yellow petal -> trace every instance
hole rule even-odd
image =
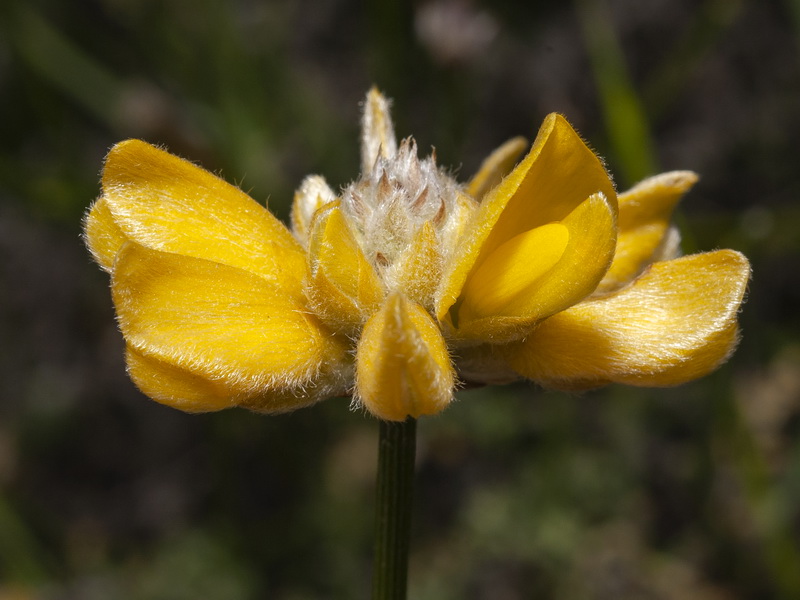
[[[310,405],[327,397],[345,394],[347,385],[331,386],[333,379],[316,382],[313,386],[305,385],[295,389],[291,388],[246,393],[229,385],[225,378],[214,381],[185,369],[141,353],[129,346],[126,353],[129,376],[143,393],[155,401],[183,411],[195,413],[215,411],[238,406],[259,412],[272,414],[286,412]]]
[[[475,176],[471,179],[467,187],[467,193],[474,198],[479,201],[483,198],[485,194],[493,188],[511,171],[520,155],[524,152],[528,142],[524,137],[516,137],[509,140],[496,149],[484,160]]]
[[[678,227],[674,225],[670,225],[665,233],[660,245],[656,249],[652,257],[651,262],[669,261],[682,255],[680,247],[681,237]]]
[[[375,311],[383,300],[384,292],[375,270],[365,257],[337,202],[320,210],[312,226],[308,255],[309,265],[309,278],[306,291],[310,305],[325,322],[338,329],[348,330],[363,323],[369,314]]]
[[[479,205],[471,196],[457,189],[455,201],[452,206],[451,213],[438,231],[440,241],[440,251],[442,255],[443,265],[451,262],[454,256],[461,257],[461,241],[470,224]]]
[[[336,196],[323,177],[317,175],[313,175],[305,178],[295,194],[291,214],[292,229],[295,236],[301,244],[306,245],[312,220],[316,212],[325,205],[336,200]]]
[[[612,382],[643,386],[667,386],[680,384],[710,373],[730,356],[738,340],[736,317],[749,279],[750,267],[745,257],[733,250],[721,250],[654,264],[629,286],[612,295],[583,302],[544,321],[524,341],[505,346],[503,350],[510,365],[522,375],[553,388],[572,389]]]
[[[490,191],[476,211],[471,226],[465,234],[457,256],[451,261],[438,295],[436,317],[443,322],[458,299],[470,274],[498,248],[516,236],[546,224],[563,221],[591,196],[601,192],[615,220],[616,216],[616,195],[612,184],[600,160],[583,142],[565,119],[559,115],[551,114],[545,120],[530,152],[501,183]],[[597,276],[592,273],[590,279]]]
[[[397,289],[402,289],[409,299],[426,307],[432,307],[434,293],[441,280],[442,266],[442,258],[435,229],[430,221],[425,221],[408,247],[393,266],[393,272],[389,279],[394,282]]]
[[[228,389],[223,382],[217,383],[187,370],[157,359],[148,357],[128,345],[126,356],[129,375],[143,394],[158,402],[186,412],[194,413],[216,411],[235,406],[239,403],[235,393]]]
[[[389,101],[374,87],[367,93],[362,120],[361,161],[361,174],[367,174],[371,172],[379,157],[390,158],[397,153],[397,144],[389,108]]]
[[[115,222],[104,198],[100,196],[91,207],[84,220],[84,240],[93,257],[102,269],[110,273],[112,269],[116,255],[127,240],[121,229]]]
[[[195,165],[139,140],[129,140],[115,145],[107,157],[102,177],[103,195],[114,221],[127,238],[149,248],[208,260],[247,270],[271,281],[278,281],[299,295],[305,267],[305,260],[300,246],[283,224],[242,191]]]
[[[457,310],[457,338],[501,342],[507,342],[527,334],[531,325],[582,300],[594,290],[612,260],[616,239],[615,207],[600,193],[587,199],[561,221],[542,226],[517,236],[495,250],[477,266],[464,287]]]
[[[560,223],[549,223],[515,236],[491,253],[470,276],[462,292],[464,300],[459,311],[459,322],[473,321],[480,318],[506,314],[518,314],[519,310],[536,291],[535,287],[540,279],[556,265],[563,255],[569,241],[569,229]]]
[[[665,245],[675,246],[675,238],[668,238],[671,217],[675,206],[684,194],[695,184],[698,178],[696,174],[689,171],[674,171],[646,179],[619,196],[619,234],[615,257],[607,273],[598,287],[597,292],[601,293],[613,290],[625,284],[639,274],[646,265],[660,258]]]
[[[453,400],[454,374],[444,339],[430,316],[422,307],[394,293],[376,314],[366,323],[358,346],[356,361],[357,396],[366,409],[378,418],[394,421],[403,421],[409,416],[416,418],[422,415],[437,414]]]
[[[247,271],[201,259],[151,250],[134,243],[127,243],[119,253],[112,276],[112,292],[122,332],[129,346],[141,354],[195,374],[241,398],[312,383],[320,371],[347,364],[347,343],[327,331],[292,298],[275,285]]]

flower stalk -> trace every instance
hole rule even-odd
[[[374,546],[373,585],[373,600],[405,600],[407,593],[408,563],[413,492],[413,483],[416,443],[416,419],[410,418],[402,422],[380,421],[379,450],[376,486],[376,512]]]

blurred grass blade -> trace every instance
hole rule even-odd
[[[20,7],[12,15],[12,22],[7,29],[13,46],[23,60],[33,71],[56,87],[109,127],[115,129],[117,125],[117,111],[120,95],[120,86],[115,77],[74,44],[56,28],[32,10]]]
[[[644,112],[640,98],[631,82],[622,51],[610,20],[609,10],[604,0],[577,0],[576,5],[600,98],[601,106],[616,170],[622,174],[622,188],[657,172],[657,161],[650,133],[648,120]]]

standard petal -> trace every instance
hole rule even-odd
[[[84,220],[84,240],[92,256],[102,269],[110,274],[117,254],[127,239],[122,231],[114,220],[112,215],[104,198],[100,196],[91,207]]]
[[[517,236],[543,225],[564,220],[591,196],[599,193],[603,195],[615,219],[617,208],[616,194],[609,176],[599,159],[584,143],[564,118],[552,113],[545,120],[530,152],[504,180],[489,192],[479,207],[454,259],[450,263],[439,291],[436,316],[441,321],[446,320],[449,311],[458,300],[468,279],[493,252]]]
[[[127,243],[119,253],[112,276],[112,292],[121,330],[129,346],[141,354],[195,374],[245,398],[276,390],[291,389],[314,382],[319,372],[348,363],[346,342],[326,330],[293,299],[277,286],[250,272],[206,260],[151,250],[134,243]]]
[[[308,259],[309,263],[306,291],[309,303],[319,317],[334,328],[351,333],[359,326],[379,307],[384,295],[381,283],[373,267],[366,258],[336,201],[319,212],[313,223],[309,241]]]
[[[495,150],[484,160],[479,169],[467,186],[466,192],[475,199],[479,201],[511,171],[517,160],[525,150],[528,142],[524,137],[516,137],[507,141]]]
[[[654,264],[629,286],[612,295],[585,301],[542,322],[525,341],[507,345],[503,349],[507,361],[519,373],[548,387],[563,389],[584,388],[611,382],[642,386],[668,386],[681,384],[711,372],[729,357],[738,340],[737,315],[749,279],[750,265],[744,256],[732,250],[721,250]]]
[[[590,197],[559,222],[546,224],[516,236],[492,252],[476,268],[467,280],[455,310],[458,338],[502,342],[518,339],[528,332],[531,325],[582,300],[594,290],[612,260],[616,241],[616,210],[604,195],[597,194]]]
[[[658,259],[665,247],[671,245],[674,240],[669,237],[670,222],[674,208],[682,197],[696,182],[698,178],[695,173],[688,171],[675,171],[661,174],[644,180],[625,193],[619,195],[619,233],[615,256],[609,269],[597,289],[598,294],[616,289],[630,281],[650,263]]]
[[[305,266],[302,249],[285,226],[260,205],[239,189],[195,165],[139,140],[129,140],[115,145],[107,157],[102,177],[103,195],[114,221],[127,238],[148,248],[204,259],[247,270],[271,281],[278,281],[288,290],[299,295]]]
[[[356,392],[359,402],[377,418],[394,421],[403,421],[410,415],[415,418],[440,412],[452,401],[455,380],[453,369],[444,339],[431,317],[422,307],[398,294],[393,294],[376,314],[366,323],[357,349],[356,366]]]

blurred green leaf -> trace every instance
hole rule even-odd
[[[658,171],[656,154],[651,137],[649,123],[639,96],[630,78],[623,53],[611,22],[608,6],[604,0],[577,0],[577,7],[585,40],[592,64],[595,81],[599,92],[602,111],[615,167],[619,169],[624,188]]]

